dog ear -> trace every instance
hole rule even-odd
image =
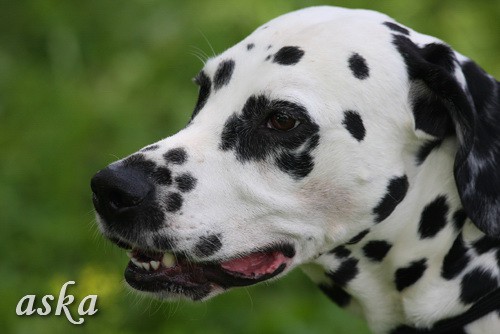
[[[441,43],[431,43],[421,47],[413,43],[407,36],[395,35],[394,43],[405,60],[411,82],[411,99],[417,129],[441,139],[453,134],[457,136],[458,146],[454,164],[454,176],[463,207],[471,221],[482,231],[492,237],[500,238],[500,93],[499,82],[485,72],[473,62],[455,53],[447,46]]]

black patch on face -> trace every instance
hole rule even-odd
[[[350,258],[343,262],[335,271],[327,273],[327,276],[331,278],[333,282],[341,287],[343,287],[347,284],[353,279],[355,278],[359,271],[357,266],[358,260],[354,258]]]
[[[371,230],[367,229],[362,231],[348,241],[347,244],[355,244],[362,240],[369,232]]]
[[[149,160],[147,160],[143,154],[137,153],[136,153],[125,159],[122,163],[124,167],[132,168],[140,170],[144,172],[145,174],[150,175],[155,170],[156,166],[156,165],[153,161]]]
[[[159,147],[159,145],[155,144],[154,145],[150,145],[142,149],[141,148],[141,152],[152,151],[154,151],[158,149]]]
[[[397,206],[404,198],[408,189],[409,185],[408,180],[406,175],[399,177],[395,177],[389,181],[385,195],[379,203],[373,210],[375,216],[375,223],[379,223],[388,217],[394,210]]]
[[[283,65],[293,65],[299,62],[304,55],[304,51],[299,48],[300,47],[294,46],[285,46],[280,49],[274,56],[273,62],[276,63]]]
[[[165,210],[169,212],[176,212],[180,210],[182,206],[183,200],[182,196],[178,193],[174,192],[170,192],[167,196],[165,203],[166,205]]]
[[[447,202],[446,196],[438,196],[435,200],[430,203],[424,208],[422,212],[421,217],[419,224],[419,230],[420,238],[422,239],[434,237],[437,233],[443,229],[447,221],[446,217],[449,209]]]
[[[363,57],[357,53],[353,53],[348,59],[349,67],[351,70],[354,76],[358,79],[363,80],[369,77],[369,68],[364,57]]]
[[[313,157],[307,153],[299,153],[285,152],[280,155],[276,161],[279,168],[284,172],[290,175],[296,179],[300,179],[307,176],[312,170],[314,166]]]
[[[456,211],[453,216],[453,222],[454,226],[456,229],[458,231],[462,229],[465,222],[467,218],[467,215],[465,211],[466,210],[460,209]]]
[[[426,159],[433,150],[439,148],[443,141],[444,140],[430,140],[421,146],[417,154],[416,161],[417,161],[417,165],[421,165]]]
[[[329,286],[325,284],[320,284],[319,287],[322,292],[331,300],[340,307],[347,307],[351,300],[351,296],[341,288],[335,285],[331,286]]]
[[[391,22],[384,22],[383,24],[393,31],[401,33],[405,35],[409,35],[410,34],[409,30],[395,23]]]
[[[177,185],[177,188],[182,192],[188,192],[194,189],[195,185],[196,185],[197,179],[192,176],[192,175],[188,173],[185,173],[175,177],[175,181]]]
[[[237,158],[240,162],[255,161],[260,161],[270,158],[274,158],[276,164],[280,169],[296,179],[302,178],[308,175],[313,168],[314,164],[311,152],[317,145],[319,141],[319,128],[310,118],[305,108],[295,103],[281,100],[271,100],[262,95],[250,97],[244,105],[241,115],[234,114],[226,121],[222,132],[220,148],[224,151],[234,150]],[[269,117],[276,113],[283,113],[296,120],[300,123],[293,129],[289,131],[281,131],[268,128],[267,123]]]
[[[346,258],[351,254],[351,251],[344,246],[342,245],[336,247],[328,253],[333,254],[339,259]]]
[[[234,70],[235,62],[232,60],[225,60],[220,63],[215,73],[214,78],[214,89],[215,91],[228,84],[232,76]]]
[[[349,110],[344,112],[344,119],[342,123],[346,129],[347,129],[356,140],[361,141],[364,139],[366,132],[361,116],[355,111]]]
[[[473,243],[473,247],[479,255],[483,254],[495,249],[499,249],[500,247],[500,240],[491,238],[487,236],[485,236]]]
[[[400,291],[414,284],[422,277],[424,273],[427,268],[426,260],[425,258],[417,261],[413,261],[409,266],[397,269],[395,273],[395,282],[397,290]]]
[[[199,86],[199,93],[197,102],[195,108],[191,117],[192,120],[204,106],[206,103],[209,97],[211,90],[211,80],[203,71],[199,73],[195,79],[195,81]]]
[[[445,279],[450,280],[458,276],[466,267],[470,260],[470,258],[467,254],[467,248],[465,245],[461,234],[459,234],[453,244],[449,251],[446,255],[444,259],[441,271],[441,276]]]
[[[166,162],[166,163],[177,164],[175,165],[180,165],[184,164],[187,160],[187,153],[185,149],[183,148],[176,148],[170,150],[166,152],[163,156]]]
[[[246,46],[248,51],[252,50],[254,47],[255,46],[254,43],[248,43],[250,44],[246,44],[248,45]]]
[[[158,184],[167,186],[172,184],[172,175],[171,170],[165,167],[159,167],[154,171],[152,175],[154,179]]]
[[[392,246],[391,244],[383,240],[371,240],[373,241],[369,241],[363,248],[363,251],[366,257],[372,260],[377,262],[381,262],[385,257],[391,248]]]
[[[492,273],[486,269],[482,268],[475,268],[469,272],[462,278],[461,285],[461,290],[460,299],[464,304],[468,304],[476,302],[488,293],[494,290],[498,285],[496,277]]]
[[[214,235],[204,236],[201,237],[195,247],[194,253],[195,251],[196,256],[201,257],[207,257],[212,255],[221,249],[222,245],[221,239],[219,234],[212,234]]]

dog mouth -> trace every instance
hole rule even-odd
[[[177,253],[151,251],[135,248],[127,252],[130,260],[124,274],[127,282],[132,288],[142,291],[160,294],[178,294],[187,296],[194,300],[202,299],[213,291],[220,289],[224,290],[233,287],[252,285],[272,278],[283,272],[290,264],[295,252],[292,245],[280,245],[249,253],[219,262],[193,262],[186,257]]]

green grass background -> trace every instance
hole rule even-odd
[[[218,0],[44,1],[0,0],[0,333],[347,333],[368,333],[364,322],[333,306],[299,270],[280,281],[237,290],[201,304],[182,302],[164,304],[140,297],[124,288],[122,274],[127,259],[123,252],[112,246],[97,233],[91,202],[89,180],[93,173],[114,160],[181,129],[187,122],[196,100],[197,88],[190,82],[202,65],[194,54],[220,52],[237,42],[269,19],[292,10],[317,4],[333,4],[349,7],[362,7],[383,11],[416,30],[440,37],[464,54],[475,60],[490,73],[499,77],[500,23],[500,1],[476,0],[416,0],[380,1],[356,0],[322,1],[288,0],[222,1]],[[61,285],[69,279],[78,283],[67,291],[80,299],[89,294],[99,294],[97,315],[87,318],[83,326],[69,325],[64,316],[16,317],[15,310],[18,299],[27,294],[58,294]]]

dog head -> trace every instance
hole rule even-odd
[[[248,285],[280,276],[337,245],[344,243],[361,231],[386,219],[404,197],[410,185],[408,176],[418,163],[414,157],[423,144],[456,135],[459,143],[454,175],[466,211],[483,231],[497,237],[500,233],[499,180],[495,172],[500,152],[499,130],[493,127],[499,123],[497,83],[469,61],[455,53],[439,40],[410,31],[384,15],[370,11],[317,7],[298,11],[274,19],[222,54],[209,60],[195,80],[199,87],[199,97],[190,122],[183,130],[110,165],[96,174],[91,181],[99,226],[104,235],[131,252],[132,261],[125,272],[126,281],[133,287],[163,298],[181,297],[205,299],[232,287]]]

